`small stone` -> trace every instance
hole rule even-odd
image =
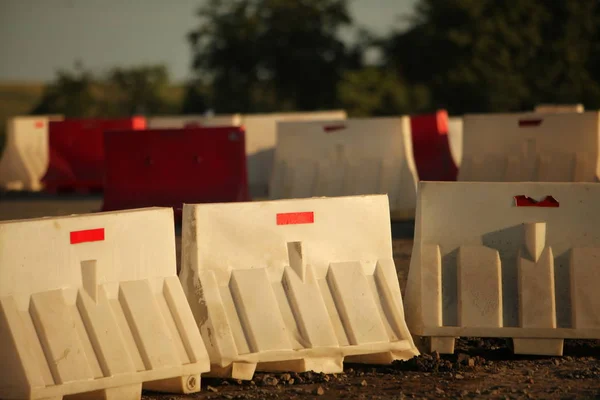
[[[468,361],[468,366],[470,367],[474,367],[475,365],[475,360],[471,358]]]
[[[360,384],[360,385],[364,387],[367,386],[367,382],[366,380],[362,380]]]
[[[464,379],[464,376],[460,374],[456,374],[455,377],[456,379],[460,380]]]
[[[285,373],[281,375],[280,378],[283,381],[290,381],[288,380],[292,379],[290,374],[289,373]]]
[[[237,380],[236,381],[237,386],[238,385],[242,385],[243,383],[243,381],[239,379]]]
[[[529,378],[527,382],[527,383],[531,384],[535,383],[534,382],[533,378]]]
[[[556,366],[559,366],[560,365],[560,361],[558,359],[554,359],[553,361]]]
[[[325,382],[329,382],[330,381],[330,377],[327,375],[325,375],[324,374],[323,379]]]
[[[295,381],[295,379],[291,378],[287,381],[289,385],[293,385]]]
[[[214,393],[218,392],[218,389],[209,385],[208,387],[207,385],[207,390],[211,392],[215,392]]]
[[[457,362],[460,364],[467,364],[470,359],[471,359],[470,356],[464,353],[459,353],[457,358]]]
[[[324,391],[323,387],[320,386],[316,389],[315,394],[316,394],[320,396],[324,394],[325,393],[325,389]]]
[[[440,360],[440,354],[436,351],[435,351],[432,353],[432,357],[436,360]]]
[[[263,378],[263,384],[267,386],[278,386],[276,385],[280,382],[279,381],[277,378],[268,375]]]
[[[436,387],[436,393],[440,394],[444,394],[445,393],[444,390],[443,390],[440,388]]]

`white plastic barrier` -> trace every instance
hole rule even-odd
[[[147,117],[147,125],[148,129],[162,129],[191,127],[202,126],[214,127],[219,126],[241,126],[241,115],[237,114],[231,115],[217,115],[213,116],[197,115],[184,115],[162,116]]]
[[[268,198],[269,183],[272,173],[277,132],[277,123],[284,121],[346,120],[347,116],[346,112],[342,110],[334,110],[330,111],[287,113],[259,114],[253,114],[243,115],[242,122],[246,132],[246,150],[248,166],[248,177],[251,196],[254,198]]]
[[[142,387],[152,390],[189,393],[200,391],[200,374],[207,371],[210,366],[207,352],[177,276],[173,211],[169,208],[154,208],[122,212],[4,222],[0,222],[0,352],[1,358],[0,399],[53,399],[72,394],[90,394],[89,398],[118,399],[140,399]]]
[[[599,112],[585,112],[583,113],[563,113],[549,114],[531,113],[507,114],[465,115],[464,120],[463,147],[463,158],[458,177],[458,181],[510,181],[569,182],[598,182],[599,173],[600,121]]]
[[[18,117],[12,118],[7,121],[6,139],[3,153],[0,159],[0,188],[6,190],[16,190],[39,191],[42,187],[41,180],[47,169],[49,160],[48,137],[48,122],[62,120],[61,116],[36,116],[34,117]]]
[[[535,107],[535,112],[540,113],[562,113],[575,112],[580,113],[585,111],[583,104],[540,104]]]
[[[181,281],[206,344],[212,364],[211,375],[251,379],[255,370],[306,371],[333,373],[342,371],[344,358],[349,362],[389,363],[397,359],[407,359],[418,354],[404,320],[401,295],[393,259],[388,201],[385,195],[243,203],[184,205]]]
[[[462,117],[452,117],[448,119],[448,135],[450,146],[451,154],[454,162],[457,167],[460,168],[462,159],[463,147],[463,121]]]
[[[430,351],[436,350],[441,353],[453,353],[455,337],[465,336],[513,338],[514,352],[520,354],[562,355],[563,338],[600,339],[600,212],[600,185],[588,183],[530,183],[420,182],[414,242],[405,300],[407,321],[412,334],[428,338]]]
[[[408,117],[390,118],[352,119],[345,121],[279,123],[273,177],[270,188],[271,199],[387,193],[390,199],[391,214],[394,219],[413,219],[415,213],[417,172],[413,156],[410,122]]]

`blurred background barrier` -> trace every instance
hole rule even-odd
[[[541,114],[531,113],[465,115],[463,133],[463,158],[458,177],[459,181],[473,181],[508,182],[521,181],[544,182],[598,182],[600,167],[600,112]]]
[[[62,120],[61,116],[31,116],[27,117],[13,117],[6,121],[6,142],[3,153],[0,148],[0,188],[4,190],[17,191],[38,191],[42,189],[42,179],[46,172],[49,163],[48,136],[49,122]]]
[[[42,179],[45,191],[53,193],[64,191],[77,191],[84,192],[103,191],[105,175],[103,134],[108,130],[133,129],[141,130],[146,128],[146,120],[142,117],[129,118],[112,120],[106,119],[67,119],[63,121],[51,121],[49,125],[49,161],[46,173]]]
[[[206,127],[175,129],[153,129],[142,131],[114,131],[105,133],[105,163],[106,173],[103,210],[108,211],[151,206],[166,206],[174,208],[179,221],[183,203],[195,203],[245,201],[250,201],[247,179],[245,144],[245,136],[242,127]]]
[[[420,180],[437,181],[456,181],[457,169],[451,150],[449,136],[449,121],[447,112],[444,110],[440,110],[433,114],[427,114],[411,116],[411,125],[413,152],[418,174]]]
[[[390,200],[390,210],[394,219],[414,219],[417,173],[413,157],[410,122],[409,117],[382,118],[352,119],[344,121],[310,122],[281,122],[278,126],[277,145],[275,151],[274,169],[270,189],[270,199],[303,198],[321,196],[342,196],[366,194],[387,193]]]

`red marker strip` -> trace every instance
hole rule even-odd
[[[76,244],[90,242],[103,241],[105,238],[105,233],[104,228],[97,228],[99,229],[94,229],[78,231],[74,231],[70,232],[70,244]]]
[[[276,219],[277,225],[284,225],[305,224],[310,224],[314,223],[314,212],[298,212],[296,213],[280,213],[276,215]]]
[[[559,202],[551,196],[546,196],[543,200],[539,202],[527,196],[520,195],[518,196],[514,196],[515,202],[517,207],[559,207]]]
[[[44,122],[42,121],[36,121],[35,124],[35,128],[40,129],[38,128],[43,128],[44,126]]]
[[[323,128],[325,132],[332,132],[346,129],[346,126],[344,125],[327,125],[329,126],[324,126]]]
[[[541,125],[542,121],[541,119],[537,119],[533,120],[519,120],[519,127],[530,127],[537,126]]]

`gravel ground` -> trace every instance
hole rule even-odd
[[[600,398],[600,342],[593,340],[565,340],[564,357],[535,357],[513,356],[503,339],[462,338],[458,341],[454,355],[425,354],[405,362],[397,362],[389,366],[345,365],[345,373],[328,375],[315,373],[287,374],[257,373],[252,381],[243,381],[204,378],[202,384],[202,392],[185,396],[144,392],[144,399],[178,400],[189,399],[303,399],[320,398],[324,399],[343,398],[351,399],[458,398],[478,398],[505,399],[540,398],[547,399]],[[102,203],[101,198],[76,196],[57,198],[40,195],[26,197],[8,196],[0,197],[0,220],[27,218],[99,211]],[[394,240],[394,255],[402,292],[405,288],[412,247],[412,223],[392,225]]]

